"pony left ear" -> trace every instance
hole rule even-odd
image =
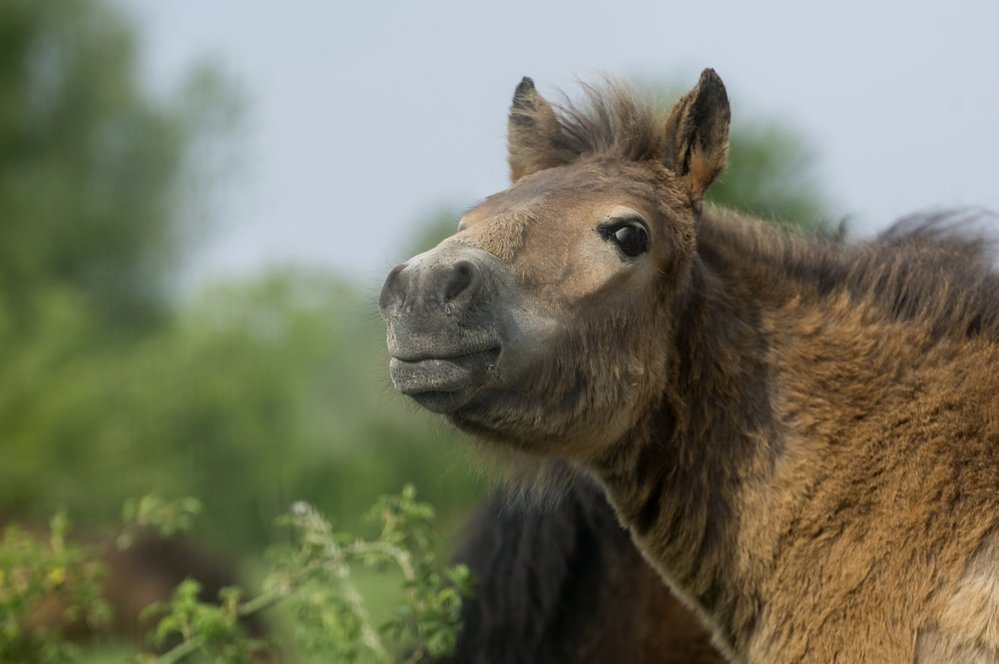
[[[508,160],[511,171],[511,180],[515,182],[525,176],[544,169],[553,167],[565,162],[565,157],[561,155],[561,145],[564,141],[561,125],[551,105],[537,91],[531,78],[525,76],[516,88],[508,120]]]
[[[702,73],[698,84],[675,103],[666,122],[665,133],[666,137],[663,164],[685,181],[692,200],[695,204],[699,204],[709,186],[723,170],[727,162],[730,109],[726,91],[723,82],[713,69],[705,69]]]

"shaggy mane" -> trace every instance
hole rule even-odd
[[[699,246],[706,249],[706,261],[758,260],[799,284],[811,285],[821,297],[844,291],[856,300],[871,302],[892,321],[911,321],[928,325],[932,339],[981,336],[999,340],[999,278],[995,266],[999,214],[983,210],[965,210],[923,213],[902,218],[877,237],[865,243],[849,243],[827,238],[818,239],[787,231],[719,209],[707,210],[699,235]],[[747,260],[746,251],[754,257]]]
[[[550,162],[563,163],[584,156],[606,156],[638,161],[657,158],[664,149],[666,115],[661,105],[655,103],[649,95],[636,93],[629,85],[619,81],[605,80],[600,87],[582,83],[583,97],[582,102],[573,102],[562,92],[560,103],[553,105],[561,132],[561,139],[548,146]],[[547,120],[545,108],[520,108],[513,111],[526,122],[542,124]]]

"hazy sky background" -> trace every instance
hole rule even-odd
[[[248,101],[243,166],[220,208],[224,222],[191,264],[196,281],[224,274],[243,274],[273,263],[302,262],[331,267],[365,285],[375,285],[401,255],[415,222],[445,205],[462,207],[506,186],[505,117],[514,87],[523,75],[532,75],[543,92],[575,91],[575,81],[601,74],[694,84],[702,67],[713,66],[727,83],[735,115],[773,115],[810,140],[828,194],[858,233],[872,233],[898,216],[925,207],[979,205],[999,210],[999,2],[910,2],[837,1],[814,11],[804,2],[636,2],[629,0],[450,2],[179,0],[119,0],[141,29],[145,73],[153,89],[170,89],[192,63],[210,58],[240,82]]]

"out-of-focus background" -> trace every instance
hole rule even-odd
[[[275,533],[272,519],[295,500],[310,500],[346,529],[365,529],[358,516],[376,497],[412,481],[441,514],[444,542],[490,487],[473,454],[454,434],[392,393],[376,301],[381,279],[394,264],[449,233],[462,209],[506,185],[505,117],[514,86],[527,74],[551,97],[605,74],[628,79],[668,99],[694,83],[702,67],[715,67],[729,86],[735,124],[731,168],[713,194],[716,201],[806,226],[845,221],[852,235],[869,235],[904,213],[933,206],[999,206],[996,166],[999,149],[999,6],[995,2],[882,4],[849,0],[813,13],[802,2],[720,2],[391,3],[108,0],[9,0],[0,11],[0,517],[40,521],[60,507],[85,529],[113,522],[126,498],[149,493],[200,498],[206,509],[194,534],[203,546],[248,567]]]

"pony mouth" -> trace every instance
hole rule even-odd
[[[446,356],[436,356],[413,359],[391,358],[389,365],[390,375],[396,389],[403,394],[413,398],[419,405],[435,413],[448,414],[463,406],[482,385],[497,374],[497,364],[501,349],[497,346],[481,350]]]

